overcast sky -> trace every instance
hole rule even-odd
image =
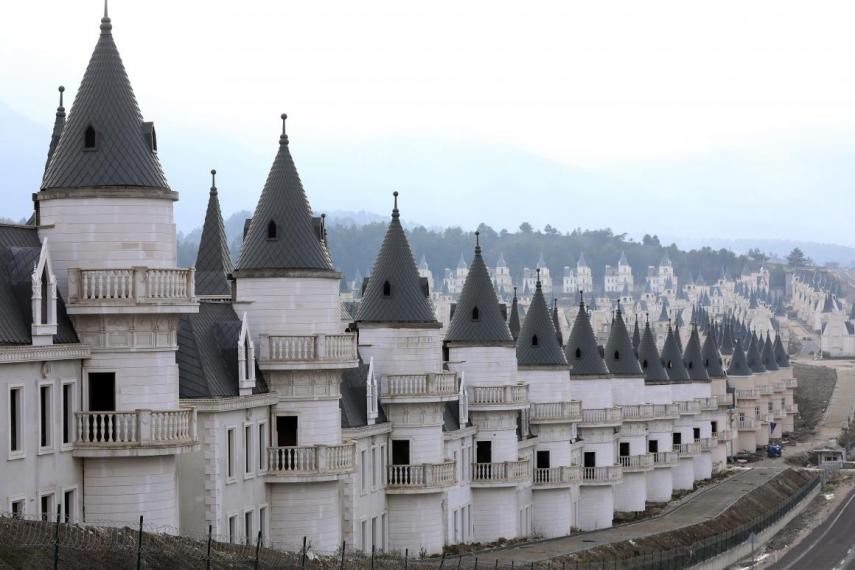
[[[178,158],[216,146],[231,149],[209,160],[242,190],[223,197],[225,211],[253,207],[276,146],[279,113],[287,111],[293,149],[313,206],[320,209],[387,211],[391,189],[411,190],[412,217],[428,225],[488,223],[514,229],[524,218],[539,226],[549,222],[561,228],[612,226],[617,231],[729,233],[741,237],[793,237],[789,222],[806,238],[855,245],[849,223],[855,202],[850,174],[855,152],[855,3],[787,1],[652,2],[644,1],[474,2],[341,2],[113,0],[110,6],[114,34],[145,118],[158,126],[161,157],[173,186],[189,181]],[[97,37],[101,6],[99,0],[4,3],[0,13],[0,101],[48,129],[56,103],[56,84],[63,83],[73,98]],[[443,148],[512,162],[514,154],[582,175],[600,190],[535,185],[537,201],[525,194],[518,204],[479,211],[476,204],[495,199],[473,168],[460,176],[460,187],[451,189],[457,203],[440,205],[403,172],[390,180],[372,172],[371,182],[345,189],[354,147],[394,156],[413,141],[428,141],[437,154],[413,159],[415,170],[443,171]],[[207,195],[205,171],[200,169],[198,188],[181,188],[178,223],[191,223]],[[730,228],[722,203],[745,200],[745,209]],[[228,155],[246,153],[246,172],[228,163]],[[715,223],[699,222],[698,208],[709,208]],[[515,192],[525,192],[526,184],[515,178]],[[365,156],[361,164],[384,164]],[[344,170],[329,178],[323,170]],[[615,220],[609,210],[624,210]]]

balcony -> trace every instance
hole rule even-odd
[[[619,436],[628,436],[647,435],[649,431],[646,423],[638,421],[631,422],[629,421],[624,421],[619,428]]]
[[[470,485],[473,487],[491,487],[514,486],[530,480],[531,474],[528,459],[521,459],[517,461],[485,463],[473,463],[472,468],[472,477]]]
[[[695,401],[679,401],[675,402],[679,407],[679,411],[680,415],[692,415],[696,414],[700,412],[700,406],[699,402]]]
[[[678,454],[679,458],[690,458],[696,456],[700,454],[701,450],[700,444],[695,442],[688,443],[674,444],[672,448],[674,453]]]
[[[581,482],[582,478],[582,469],[580,465],[546,468],[535,468],[533,483],[534,489],[543,489],[567,487]]]
[[[323,334],[296,336],[276,336],[260,335],[258,365],[263,370],[331,369],[340,368],[349,368],[356,365],[358,357],[356,335],[351,333],[327,335]]]
[[[623,456],[619,457],[620,464],[624,473],[635,472],[644,472],[652,470],[654,467],[654,453],[645,453],[645,454],[630,456]]]
[[[783,381],[784,384],[787,389],[793,389],[797,388],[798,384],[798,383],[797,379],[793,378],[789,379],[787,379]]]
[[[765,413],[760,415],[760,420],[765,423],[770,423],[775,422],[775,416],[771,413]]]
[[[714,450],[718,445],[718,439],[715,435],[708,438],[700,438],[695,440],[695,443],[699,445],[700,451],[704,452],[708,452]]]
[[[729,430],[721,430],[714,434],[713,434],[716,438],[719,443],[725,443],[731,440],[732,436],[732,432]]]
[[[798,405],[794,403],[786,406],[784,410],[786,414],[797,414],[799,410],[798,409]]]
[[[735,390],[735,396],[737,401],[744,400],[748,400],[757,399],[759,396],[759,391],[755,389],[749,389],[745,390]]]
[[[622,422],[622,415],[620,406],[611,408],[597,409],[582,409],[582,421],[579,426],[583,428],[606,427],[613,427],[620,426]]]
[[[341,444],[283,447],[272,447],[267,449],[267,472],[266,477],[269,482],[317,482],[334,480],[345,474],[352,472],[355,464],[355,442],[346,442]]]
[[[566,423],[579,422],[582,420],[582,409],[580,401],[571,400],[562,402],[532,403],[530,410],[530,423],[535,424]]]
[[[89,269],[69,268],[68,273],[68,300],[66,304],[68,314],[106,314],[147,312],[152,313],[192,313],[197,311],[194,287],[194,269],[158,269],[142,267],[99,269]]]
[[[654,468],[669,468],[679,464],[679,455],[674,452],[654,452]]]
[[[73,457],[133,457],[169,455],[190,451],[198,444],[197,431],[197,417],[195,408],[175,410],[152,410],[142,409],[130,411],[88,411],[75,413],[75,425]]]
[[[710,396],[712,397],[698,398],[696,400],[700,407],[700,411],[717,411],[718,407],[718,401],[716,396]]]
[[[717,400],[718,406],[721,407],[728,408],[734,406],[734,393],[726,393],[724,394],[720,394],[715,396]]]
[[[676,404],[637,404],[633,405],[621,405],[622,417],[624,421],[631,422],[658,420],[677,419],[679,416],[679,406]]]
[[[382,377],[380,384],[380,400],[385,403],[416,403],[426,401],[446,401],[456,399],[458,395],[458,382],[456,373],[448,373],[407,374],[395,375],[389,375]]]
[[[400,465],[387,465],[387,476],[386,493],[391,494],[413,494],[439,492],[456,484],[456,464],[452,459],[442,463],[432,464]]]
[[[529,407],[528,395],[529,387],[527,383],[516,383],[518,384],[479,386],[468,386],[469,406],[470,411],[499,411],[511,409],[523,409]]]
[[[755,420],[752,418],[744,418],[738,420],[737,424],[740,431],[756,431],[757,428]]]
[[[772,388],[773,388],[774,392],[783,392],[787,389],[784,382],[781,382],[773,384]]]
[[[582,472],[582,485],[609,485],[621,481],[622,477],[622,469],[621,465],[612,465],[614,466],[583,467]]]
[[[758,387],[758,391],[760,395],[771,395],[773,394],[773,390],[772,386],[768,385],[762,385]]]

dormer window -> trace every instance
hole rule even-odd
[[[666,368],[669,369],[673,368],[672,367],[672,361],[670,360],[668,360],[666,364]]]
[[[269,221],[267,228],[267,239],[272,240],[277,239],[277,227],[275,221]]]
[[[643,369],[647,369],[648,367],[648,362],[645,358],[642,363],[642,367]]]
[[[618,360],[620,359],[620,355],[619,351],[616,350],[614,353],[614,360]]]
[[[96,147],[96,134],[94,129],[92,125],[88,125],[84,133],[84,150],[94,150]]]
[[[536,347],[537,345],[538,347],[538,339],[537,335],[533,335],[531,341],[531,345]]]
[[[472,320],[475,321],[479,321],[480,319],[480,315],[478,307],[474,307],[472,310]]]
[[[385,297],[389,297],[391,296],[392,290],[391,285],[389,281],[385,281],[383,285],[383,296]]]
[[[693,363],[691,360],[688,364],[688,369],[691,370],[693,369]]]
[[[575,353],[575,357],[576,359],[580,359],[582,355],[582,352],[580,348],[576,348]]]

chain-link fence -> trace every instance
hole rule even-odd
[[[177,536],[171,528],[147,527],[142,517],[138,528],[63,522],[58,515],[55,521],[15,514],[0,514],[0,567],[25,568],[160,568],[237,569],[297,568],[314,570],[353,568],[387,569],[528,568],[575,570],[666,570],[686,568],[710,559],[737,546],[754,540],[759,533],[779,520],[822,482],[818,477],[812,479],[775,508],[736,527],[696,541],[691,546],[655,548],[657,536],[647,537],[645,547],[631,546],[634,542],[620,543],[608,555],[595,548],[544,562],[533,563],[513,561],[511,553],[491,552],[421,560],[407,551],[391,553],[358,551],[345,543],[335,552],[321,553],[314,551],[304,537],[302,550],[291,552],[262,547],[260,534],[251,544],[232,544],[225,538],[209,534],[203,537]]]

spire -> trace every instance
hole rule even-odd
[[[501,312],[495,291],[481,253],[480,243],[476,241],[475,253],[448,328],[445,340],[450,342],[483,343],[512,343],[513,339]]]
[[[608,340],[605,347],[605,359],[609,372],[614,375],[622,377],[633,376],[639,376],[643,374],[635,354],[635,348],[628,334],[622,314],[620,303],[618,303]],[[637,335],[637,322],[635,331]]]
[[[666,336],[661,355],[661,360],[671,382],[684,382],[690,380],[690,378],[682,360],[682,355],[676,342],[673,331],[669,325]]]
[[[734,346],[733,353],[727,372],[727,376],[751,376],[752,372],[747,363],[745,353],[742,348],[740,341],[737,339]]]
[[[558,306],[558,299],[553,299],[552,321],[554,329],[556,333],[556,338],[559,345],[563,345],[563,337],[560,325]]]
[[[584,302],[580,301],[579,309],[565,349],[566,358],[570,368],[570,376],[598,376],[607,375],[608,371],[600,353]]]
[[[544,298],[540,281],[538,279],[532,300],[519,333],[516,352],[518,364],[522,366],[566,366],[567,362],[557,338],[556,330],[553,325],[548,307]]]
[[[637,357],[641,338],[638,323],[638,316],[636,315],[635,321],[633,329],[632,340],[632,344],[634,352]]]
[[[702,349],[702,355],[705,368],[710,378],[725,378],[725,373],[722,364],[722,359],[717,347],[717,339],[714,328],[711,328],[705,339]]]
[[[790,366],[789,358],[788,354],[783,345],[780,334],[777,334],[774,343],[774,347],[776,362],[779,368],[785,368]]]
[[[209,196],[209,200],[196,260],[195,283],[195,290],[198,295],[231,295],[231,286],[227,277],[233,269],[221,212],[215,180],[216,170],[211,170],[212,181]]]
[[[618,262],[618,266],[629,265],[624,251],[621,251],[621,254]]]
[[[763,346],[761,356],[761,360],[767,371],[777,371],[779,368],[777,364],[773,345],[769,333],[767,332],[765,343],[761,340],[760,342]]]
[[[507,267],[507,264],[504,257],[502,252],[501,251],[498,260],[496,264],[496,267]]]
[[[45,167],[45,173],[47,172],[51,159],[60,139],[66,120],[66,116],[63,99],[64,86],[60,85],[58,88],[59,96],[59,104],[56,111],[55,120]]]
[[[58,142],[53,152],[43,179],[41,189],[122,188],[143,188],[166,192],[169,188],[157,156],[157,143],[153,124],[144,122],[126,72],[112,35],[112,24],[105,7],[105,14],[101,21],[101,33],[93,52]]]
[[[638,351],[638,357],[645,379],[645,383],[667,383],[669,380],[669,376],[662,365],[659,354],[656,348],[655,339],[650,327],[649,322],[645,324]]]
[[[722,338],[721,337],[720,351],[722,355],[732,355],[734,351],[734,344],[732,323],[728,320],[727,322],[723,323]]]
[[[675,319],[674,331],[674,335],[677,346],[680,353],[684,353],[684,349],[680,332],[680,324],[681,320]],[[679,317],[679,311],[678,314]]]
[[[514,293],[509,320],[509,328],[515,342],[517,341],[520,333],[520,323],[517,293],[517,287],[514,287]]]
[[[588,267],[584,254],[584,252],[580,252],[580,254],[579,258],[577,262],[577,267]]]
[[[409,323],[423,323],[434,327],[437,323],[432,307],[424,289],[405,233],[401,223],[397,202],[398,192],[393,192],[394,202],[390,223],[378,254],[356,316],[357,322]]]
[[[292,270],[319,271],[335,276],[329,254],[323,242],[323,237],[316,228],[308,201],[289,149],[288,137],[285,133],[286,114],[281,115],[283,123],[278,150],[247,231],[236,271],[238,275],[256,270],[264,271],[267,277],[270,271]]]
[[[748,367],[755,373],[762,373],[767,371],[763,365],[758,347],[758,342],[756,337],[752,332],[749,336],[750,338],[748,348],[746,352],[746,359]]]
[[[705,367],[699,335],[697,330],[697,326],[693,325],[683,358],[686,370],[691,380],[697,382],[708,382],[710,378]]]
[[[660,314],[658,320],[660,322],[666,322],[666,321],[670,322],[670,318],[668,314],[668,309],[667,300],[663,299]]]

